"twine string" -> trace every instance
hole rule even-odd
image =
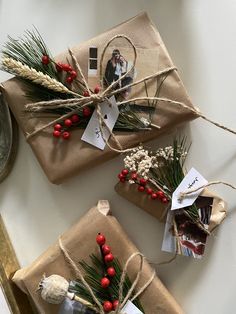
[[[235,190],[236,190],[236,186],[233,185],[229,183],[224,181],[219,181],[220,180],[216,181],[212,181],[206,184],[196,188],[188,190],[189,191],[180,192],[178,198],[179,201],[181,201],[189,195],[198,191],[207,187],[214,185],[219,185],[221,184],[229,187]]]
[[[124,306],[131,296],[138,283],[143,270],[144,256],[139,252],[135,252],[129,257],[124,266],[121,276],[119,284],[119,300],[118,298],[119,303],[117,308],[114,312],[114,314],[120,314],[120,311]],[[82,282],[90,294],[93,300],[98,307],[101,314],[105,314],[103,307],[99,300],[97,298],[92,289],[88,283],[85,279],[82,273],[70,256],[69,253],[62,242],[62,238],[59,238],[59,246],[66,260],[69,264],[75,273]],[[140,256],[140,262],[138,271],[135,279],[131,287],[128,292],[123,301],[122,302],[123,296],[123,289],[127,273],[127,269],[130,263],[136,256]],[[146,288],[150,285],[155,277],[155,270],[147,281],[137,292],[131,299],[133,302],[140,294],[144,292]]]
[[[85,279],[80,270],[75,263],[71,258],[68,252],[64,246],[60,237],[59,240],[59,244],[60,248],[64,255],[66,260],[68,261],[70,266],[71,266],[75,273],[82,282],[90,294],[93,300],[98,307],[100,311],[101,314],[103,314],[105,313],[103,309],[103,307],[95,295],[93,291],[90,286]]]

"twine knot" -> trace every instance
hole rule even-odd
[[[88,99],[88,100],[93,102],[95,104],[103,102],[105,100],[105,96],[104,98],[103,93],[99,94],[91,94]]]

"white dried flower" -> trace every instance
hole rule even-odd
[[[48,277],[44,276],[39,285],[39,289],[41,290],[41,295],[42,299],[49,303],[54,304],[58,304],[62,303],[67,295],[69,287],[69,284],[67,280],[61,276],[57,275],[52,275]]]

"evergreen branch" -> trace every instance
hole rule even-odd
[[[100,279],[104,276],[104,272],[106,272],[105,266],[102,260],[95,255],[93,253],[90,257],[92,265],[90,265],[84,261],[82,261],[79,263],[81,267],[85,274],[84,278],[88,283],[92,289],[96,296],[98,300],[102,303],[106,300],[110,300],[112,296],[114,300],[119,298],[119,285],[122,273],[122,269],[120,264],[118,260],[114,258],[112,265],[115,269],[116,273],[116,276],[112,278],[110,284],[109,289],[102,289],[101,286]],[[92,298],[85,287],[79,279],[73,282],[70,286],[69,291],[74,293],[92,304],[94,303]],[[123,298],[126,296],[132,285],[132,283],[127,275],[124,282],[123,291]],[[140,302],[137,298],[133,302],[140,310],[144,312],[144,311]]]
[[[8,38],[8,42],[3,46],[2,53],[4,57],[11,58],[15,60],[20,62],[25,65],[28,65],[29,67],[48,75],[53,78],[59,80],[58,74],[53,62],[51,62],[47,65],[42,64],[42,56],[45,55],[49,57],[51,61],[54,61],[49,50],[43,40],[43,39],[36,28],[32,31],[28,30],[24,33],[24,36],[17,39],[15,39],[9,36]]]

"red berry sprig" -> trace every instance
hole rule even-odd
[[[156,199],[160,201],[164,204],[166,204],[170,201],[169,200],[167,196],[163,191],[159,190],[160,191],[155,191],[151,188],[148,185],[148,180],[144,178],[140,178],[136,172],[134,172],[128,173],[130,172],[126,169],[123,169],[118,175],[119,180],[123,183],[126,181],[132,180],[133,181],[138,185],[137,190],[140,192],[146,192],[147,195],[151,197],[152,200],[156,200]]]
[[[100,284],[103,289],[109,289],[112,279],[116,276],[116,272],[115,268],[111,265],[107,266],[108,263],[109,265],[114,259],[114,257],[111,251],[111,247],[106,244],[106,239],[104,235],[100,233],[98,233],[96,237],[96,241],[100,248],[101,253],[105,268],[106,266],[107,267],[103,278],[101,278]],[[118,300],[112,300],[112,295],[111,297],[111,301],[107,300],[106,299],[103,303],[103,308],[106,313],[108,313],[117,308],[118,304]]]
[[[54,130],[53,135],[55,138],[59,138],[61,137],[66,140],[70,138],[71,134],[71,133],[67,130],[73,126],[78,125],[76,124],[80,123],[80,116],[77,114],[73,114],[71,117],[64,120],[63,124],[59,123],[55,124],[54,126]]]
[[[62,62],[58,62],[55,64],[57,72],[62,72],[62,71],[66,72],[68,76],[67,75],[66,81],[68,84],[72,84],[74,80],[77,76],[77,72],[74,70],[70,64],[60,63]]]

